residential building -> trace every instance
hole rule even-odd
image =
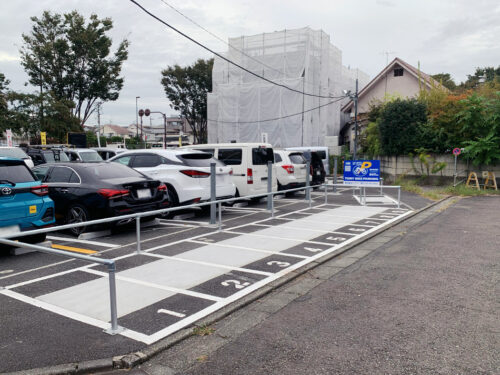
[[[371,106],[378,104],[391,97],[412,98],[417,96],[421,90],[429,90],[433,87],[440,86],[439,82],[435,81],[431,76],[422,72],[418,69],[397,57],[389,64],[374,78],[358,92],[358,140],[363,128],[368,124],[367,115],[370,110]],[[340,144],[345,145],[353,153],[355,134],[354,129],[355,125],[354,118],[354,102],[351,100],[341,108],[342,118],[341,116],[342,126],[340,134]]]

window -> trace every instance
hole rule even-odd
[[[43,154],[47,163],[54,162],[59,162],[70,161],[70,160],[66,154],[60,150],[51,150],[43,152]]]
[[[326,159],[326,152],[321,150],[315,152],[319,155],[319,157],[322,159]]]
[[[31,182],[35,180],[30,172],[29,168],[23,164],[21,165],[0,165],[0,180],[6,180],[15,183]],[[5,184],[5,181],[0,183]]]
[[[47,179],[47,182],[56,183],[69,183],[73,172],[70,168],[62,167],[54,167],[51,172]]]
[[[223,162],[227,165],[241,165],[242,159],[242,149],[219,149],[218,154],[218,159]]]
[[[136,155],[132,163],[132,167],[135,168],[150,168],[155,167],[161,164],[161,160],[159,156],[155,154],[142,154],[140,155]]]
[[[222,162],[214,158],[208,153],[195,153],[191,154],[187,154],[178,155],[176,156],[181,160],[187,165],[193,167],[210,167],[210,163],[214,163],[218,166],[225,166]]]
[[[163,157],[162,155],[161,160],[162,164],[171,165],[185,165],[182,162],[177,159],[178,160],[173,160],[169,158]]]
[[[67,155],[70,161],[76,161],[80,160],[77,154],[73,152],[69,152],[68,154],[67,152]]]
[[[294,154],[290,154],[289,157],[292,163],[295,164],[306,164],[306,160],[301,153],[292,153]]]
[[[33,172],[37,179],[43,182],[49,170],[49,167],[47,166],[43,166],[33,169]]]
[[[113,162],[115,162],[128,166],[132,157],[133,156],[123,156],[119,158],[113,160]]]
[[[274,155],[274,162],[277,163],[282,162],[282,159],[280,155],[276,153]]]
[[[209,153],[213,156],[215,155],[215,149],[211,148],[213,149],[198,149],[201,151]]]
[[[107,163],[97,164],[94,166],[85,168],[85,172],[98,178],[98,180],[105,180],[119,178],[134,177],[144,179],[144,175],[137,171],[124,165]]]
[[[394,75],[395,77],[399,76],[403,76],[404,69],[402,68],[395,68],[394,71]]]
[[[24,159],[28,158],[28,155],[21,149],[17,147],[7,148],[1,147],[0,150],[0,156],[10,157]]]
[[[103,160],[100,155],[96,152],[86,151],[88,152],[80,152],[80,158],[85,162],[101,161]]]
[[[268,161],[274,162],[274,156],[273,149],[271,148],[266,148],[261,147],[257,148],[253,148],[252,151],[252,164],[255,165],[267,165]]]

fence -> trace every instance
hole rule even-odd
[[[111,327],[104,332],[114,335],[123,329],[118,326],[117,319],[116,286],[115,276],[116,268],[114,261],[85,255],[77,254],[12,240],[9,238],[16,238],[43,233],[58,231],[79,227],[84,227],[124,220],[136,220],[136,253],[141,255],[141,217],[156,216],[175,211],[202,207],[211,205],[210,223],[215,224],[216,210],[218,211],[218,230],[222,232],[222,205],[250,199],[267,197],[267,208],[274,218],[274,196],[285,194],[290,192],[305,191],[305,200],[309,202],[309,207],[312,207],[311,189],[323,187],[324,191],[324,203],[328,204],[328,187],[332,187],[334,192],[337,187],[346,187],[354,191],[359,188],[361,204],[366,204],[366,187],[359,185],[351,185],[337,184],[335,178],[333,184],[326,183],[315,185],[310,185],[310,174],[306,172],[306,186],[297,188],[278,191],[272,191],[272,163],[268,161],[268,180],[267,193],[253,195],[249,196],[216,200],[216,188],[215,174],[211,172],[211,200],[207,202],[150,211],[82,222],[62,225],[12,234],[0,239],[0,244],[17,247],[22,247],[51,254],[68,257],[105,265],[108,267],[110,295]],[[380,194],[383,194],[383,189],[398,189],[397,207],[400,208],[400,186],[380,185]],[[310,171],[310,163],[307,161],[306,170]],[[211,170],[215,172],[215,164],[211,164]]]

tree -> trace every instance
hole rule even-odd
[[[379,131],[382,150],[387,155],[395,155],[408,154],[420,146],[420,125],[427,121],[427,110],[425,104],[419,102],[415,99],[397,99],[391,102],[386,103],[380,113]]]
[[[49,93],[58,101],[70,101],[74,103],[70,110],[80,121],[81,126],[86,122],[95,109],[96,101],[113,101],[118,99],[119,93],[123,85],[123,78],[119,76],[123,62],[127,59],[129,42],[125,39],[119,45],[115,53],[109,57],[112,41],[106,34],[112,27],[112,22],[110,18],[99,19],[96,14],[91,15],[88,24],[83,16],[75,11],[63,15],[55,14],[45,11],[40,18],[32,16],[33,26],[30,34],[23,34],[24,45],[20,51],[22,64],[29,76],[29,82],[40,90],[41,95],[44,90]]]
[[[487,82],[491,83],[500,81],[500,65],[496,69],[493,67],[488,67],[480,68],[478,67],[473,75],[467,75],[467,80],[461,83],[460,87],[463,89],[474,89],[478,87],[481,82]]]
[[[8,108],[8,86],[10,81],[6,79],[5,75],[2,73],[0,73],[0,134],[4,132],[9,126],[8,119],[9,115]]]
[[[430,76],[434,79],[439,82],[445,87],[451,91],[453,91],[456,89],[456,85],[454,81],[449,73],[441,73]]]
[[[213,59],[198,59],[192,66],[182,67],[178,65],[170,66],[161,73],[163,77],[161,81],[167,97],[171,102],[170,106],[177,111],[187,120],[193,131],[193,135],[196,143],[207,143],[207,93],[212,91],[212,77]]]

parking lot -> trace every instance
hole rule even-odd
[[[4,329],[0,333],[2,346],[0,371],[9,371],[108,357],[133,351],[164,338],[288,273],[398,220],[426,203],[415,198],[410,203],[403,195],[401,207],[397,208],[394,197],[388,195],[368,198],[367,205],[360,205],[359,198],[353,197],[351,189],[341,189],[336,193],[329,191],[326,205],[323,191],[313,191],[311,205],[300,192],[291,197],[280,196],[274,203],[274,217],[267,211],[265,199],[258,203],[242,203],[223,209],[222,228],[208,225],[209,217],[200,211],[184,211],[169,219],[158,219],[141,230],[141,252],[137,253],[134,226],[95,238],[77,239],[65,233],[53,232],[48,236],[53,248],[116,260],[118,323],[123,329],[115,336],[102,331],[109,329],[109,289],[106,268],[100,265],[36,252],[15,256],[3,254],[0,260],[0,303]],[[50,353],[42,351],[50,345],[54,347]]]

